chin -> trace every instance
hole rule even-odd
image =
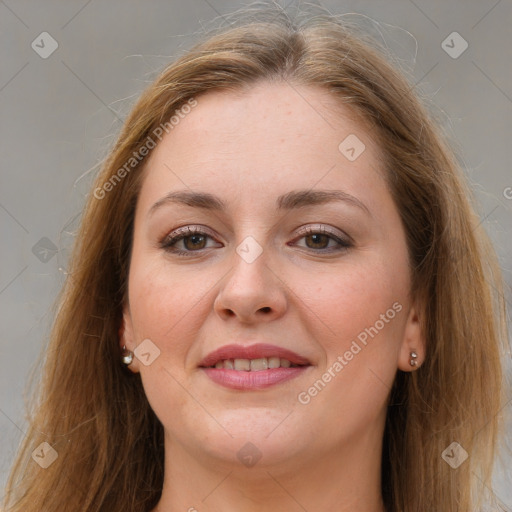
[[[292,422],[298,420],[295,413],[290,414],[291,410],[281,409],[277,410],[260,407],[256,409],[249,409],[245,408],[227,411],[221,414],[214,414],[215,418],[222,426],[222,428],[212,419],[215,426],[209,427],[201,442],[201,450],[208,453],[212,457],[230,464],[235,463],[247,468],[256,467],[261,468],[274,466],[287,461],[306,451],[313,451],[311,440],[307,433],[311,430],[303,421],[300,425]],[[305,446],[300,445],[306,440]]]

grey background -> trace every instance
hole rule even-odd
[[[24,393],[31,368],[37,376],[39,354],[46,343],[53,314],[52,305],[63,282],[68,254],[84,200],[99,162],[105,156],[134,100],[159,70],[194,42],[198,33],[215,18],[245,5],[238,1],[215,0],[103,1],[96,0],[50,1],[0,0],[0,223],[1,237],[0,298],[0,483],[2,489],[16,448],[25,430]],[[334,13],[357,13],[349,16],[385,42],[410,74],[411,80],[432,104],[432,108],[456,150],[478,198],[480,217],[495,244],[507,283],[508,308],[512,302],[512,187],[511,159],[512,114],[512,4],[511,0],[433,1],[420,0],[366,1],[324,1],[320,3]],[[499,499],[512,510],[512,462],[507,454],[495,473]],[[58,50],[43,60],[30,45],[45,30],[58,42]],[[442,42],[455,30],[470,44],[467,50],[454,60],[442,47]],[[503,411],[510,418],[512,393],[509,387]],[[36,249],[45,244],[47,262]],[[505,442],[499,452],[505,455]],[[509,419],[508,440],[512,431]]]

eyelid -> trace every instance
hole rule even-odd
[[[161,243],[165,243],[181,235],[186,236],[195,234],[197,232],[210,236],[212,238],[217,238],[213,231],[206,227],[202,225],[196,225],[192,224],[176,228],[166,235],[161,241]]]
[[[308,224],[299,228],[296,234],[301,235],[313,233],[318,233],[318,232],[339,237],[348,241],[353,242],[350,236],[343,232],[334,228],[328,228],[323,224]],[[196,225],[192,224],[176,228],[170,233],[163,238],[162,243],[181,235],[185,235],[190,233],[193,234],[197,231],[203,232],[215,239],[216,235],[208,228],[202,225]]]
[[[324,224],[309,224],[299,229],[301,230],[297,233],[302,236],[310,234],[322,233],[323,234],[329,235],[339,240],[348,244],[354,244],[353,239],[349,235],[344,232],[340,230]]]
[[[196,250],[198,251],[174,249],[175,244],[188,237],[196,234],[203,235],[217,242],[217,236],[208,228],[202,225],[187,225],[175,229],[164,237],[159,243],[159,247],[169,252],[179,256],[192,256],[196,253],[199,255],[204,251],[213,247]],[[353,246],[354,242],[350,236],[338,229],[322,224],[308,224],[299,228],[296,236],[292,242],[295,243],[302,238],[315,234],[322,234],[328,236],[339,245],[337,248],[315,250],[313,249],[307,249],[315,252],[327,254],[331,252],[339,252],[347,249]]]

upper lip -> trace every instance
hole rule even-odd
[[[270,344],[257,343],[252,345],[246,346],[234,344],[225,345],[211,352],[200,362],[198,366],[203,367],[210,367],[215,365],[218,361],[230,359],[254,359],[274,357],[278,357],[289,360],[291,363],[299,365],[310,365],[309,360],[288,349]]]

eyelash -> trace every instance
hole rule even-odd
[[[179,257],[189,257],[206,249],[200,249],[196,251],[188,250],[186,251],[174,248],[174,246],[177,242],[196,235],[201,235],[214,238],[209,232],[197,227],[191,226],[179,229],[164,238],[159,244],[160,248],[166,251],[174,254]],[[326,235],[332,240],[336,241],[339,245],[337,248],[323,249],[318,250],[307,248],[306,249],[316,252],[324,253],[343,252],[354,245],[347,239],[343,239],[321,226],[317,228],[309,226],[303,230],[299,239],[309,236],[316,235]]]

